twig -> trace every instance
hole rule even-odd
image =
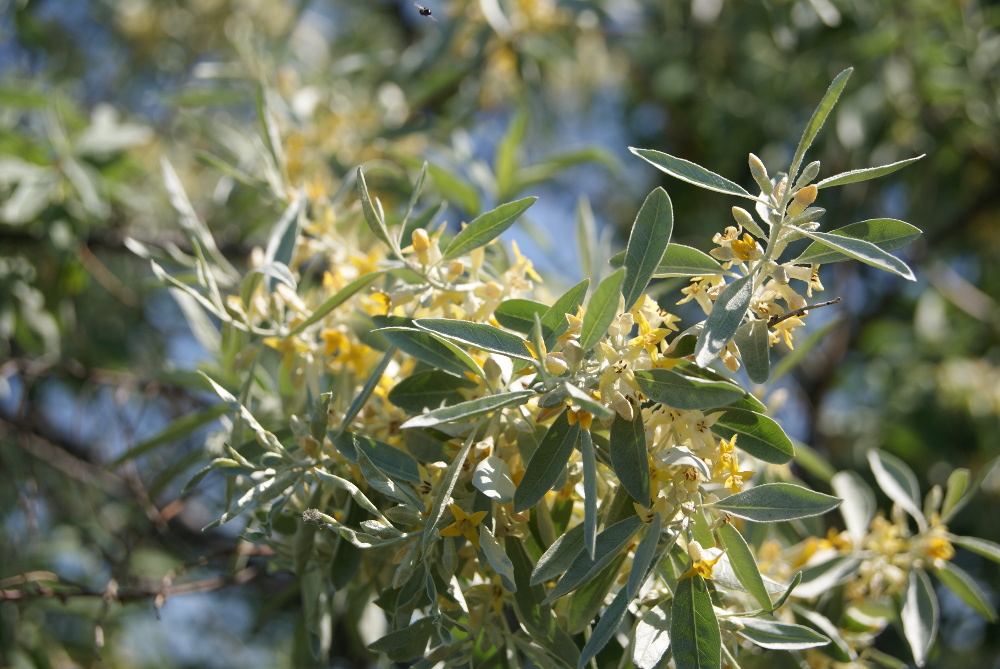
[[[837,304],[842,301],[842,297],[837,297],[831,300],[802,307],[794,310],[783,315],[771,317],[768,321],[768,327],[772,327],[788,319],[804,315],[807,311],[818,308]]]

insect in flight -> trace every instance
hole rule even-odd
[[[418,9],[418,11],[421,16],[428,17],[436,21],[436,19],[432,16],[432,12],[429,8],[414,2],[414,6]]]

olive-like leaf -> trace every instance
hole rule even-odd
[[[757,601],[765,611],[771,611],[771,599],[756,562],[745,540],[739,531],[729,523],[721,524],[717,531],[728,556],[732,568],[738,580],[744,587]]]
[[[729,382],[706,380],[685,375],[669,369],[636,370],[635,378],[643,394],[649,399],[673,408],[687,410],[702,410],[727,405],[743,397],[746,393],[743,389]]]
[[[699,574],[682,580],[677,583],[671,613],[670,641],[673,657],[678,669],[721,669],[721,634],[710,595],[704,580]]]
[[[516,514],[533,507],[558,480],[567,463],[580,434],[580,423],[569,425],[567,413],[564,411],[555,419],[529,460],[514,497],[514,509]]]
[[[805,236],[850,257],[870,265],[898,275],[915,282],[916,277],[906,263],[888,253],[869,241],[827,233],[811,232],[801,228],[794,228]]]
[[[695,361],[701,367],[706,367],[715,360],[735,334],[742,322],[753,294],[753,273],[728,284],[718,296],[699,336],[695,348]]]
[[[634,420],[627,420],[617,413],[610,429],[610,454],[612,467],[621,484],[638,503],[645,507],[650,505],[650,477],[645,429],[641,411],[635,411]]]
[[[437,624],[437,616],[428,616],[411,623],[403,628],[389,633],[369,645],[368,649],[375,652],[384,653],[392,660],[398,662],[406,662],[423,656],[427,643]]]
[[[543,315],[549,310],[549,306],[532,300],[522,299],[509,299],[500,303],[493,312],[497,321],[505,328],[519,332],[523,334],[528,334],[534,326],[534,320],[535,314]]]
[[[332,432],[327,433],[339,453],[352,463],[358,463],[358,451],[362,451],[377,468],[389,475],[413,483],[420,483],[421,479],[417,460],[407,453],[389,444],[364,436],[345,431],[337,433]]]
[[[866,241],[872,243],[883,251],[890,252],[906,246],[922,234],[921,230],[910,224],[896,219],[883,218],[861,221],[830,231],[830,235]],[[814,242],[808,246],[802,254],[792,262],[799,264],[823,264],[851,260],[850,256],[838,252],[819,242]]]
[[[655,669],[666,653],[670,645],[670,631],[671,619],[670,615],[672,600],[668,600],[659,603],[647,611],[638,622],[634,636],[634,643],[632,647],[632,660],[638,669]]]
[[[565,573],[546,598],[546,604],[571,592],[589,581],[617,556],[628,545],[644,521],[634,514],[600,532],[596,541],[595,559],[590,558],[582,545],[574,560]],[[536,582],[537,574],[533,574],[532,582]]]
[[[830,639],[805,626],[760,618],[745,617],[738,619],[738,623],[741,627],[739,634],[753,643],[763,648],[775,650],[801,650],[830,644]]]
[[[766,382],[770,374],[769,339],[767,323],[763,320],[754,319],[745,323],[738,328],[734,337],[734,341],[740,353],[741,360],[749,378],[753,383],[762,384]]]
[[[411,418],[401,425],[400,429],[427,427],[459,421],[465,421],[503,408],[525,404],[536,392],[529,390],[524,390],[487,396],[434,410]]]
[[[870,180],[884,176],[903,168],[923,158],[927,154],[920,154],[922,155],[881,166],[873,167],[849,171],[826,178],[815,184],[819,189]]]
[[[467,361],[445,343],[429,333],[412,327],[391,325],[386,327],[380,327],[374,331],[383,336],[397,348],[407,354],[435,368],[463,378],[467,372],[471,371],[475,372],[475,367],[471,367]],[[387,322],[383,317],[375,317],[373,322],[377,325]],[[401,323],[406,319],[400,319]]]
[[[525,341],[518,336],[485,323],[478,323],[442,318],[414,319],[414,324],[419,328],[439,335],[446,338],[483,350],[529,361],[533,360]]]
[[[850,555],[838,555],[824,562],[805,568],[801,573],[801,582],[795,589],[795,594],[797,598],[807,599],[820,596],[856,575],[858,567],[861,563],[861,559]]]
[[[580,338],[579,342],[584,351],[588,351],[604,336],[618,312],[619,303],[621,299],[621,289],[626,273],[624,269],[619,269],[601,281],[591,297],[582,321]]]
[[[712,426],[712,431],[722,437],[731,439],[738,434],[736,446],[759,460],[773,464],[784,464],[790,461],[795,455],[794,445],[779,425],[772,419],[764,415],[743,409],[732,408],[725,410]]]
[[[642,295],[660,262],[667,247],[672,233],[673,223],[672,203],[664,188],[658,187],[648,195],[637,215],[632,228],[625,254],[624,265],[626,269],[626,276],[621,289],[624,297],[625,310],[630,310]]]
[[[447,261],[458,257],[487,244],[511,227],[514,223],[538,198],[533,196],[502,205],[495,209],[478,216],[453,238],[444,251],[443,260]]]
[[[966,572],[950,562],[940,561],[934,571],[936,577],[971,607],[991,622],[995,622],[997,618],[997,613],[995,608],[976,581]]]
[[[883,451],[873,449],[868,451],[867,456],[870,466],[878,484],[885,494],[914,518],[921,529],[927,529],[927,522],[920,508],[920,494],[918,481],[912,470],[899,458]]]
[[[541,325],[549,332],[545,336],[545,345],[551,348],[558,337],[562,335],[568,328],[568,322],[565,314],[575,314],[583,302],[589,287],[590,279],[585,279],[572,287],[553,304],[541,317]]]
[[[489,499],[504,504],[512,501],[514,496],[515,488],[507,463],[501,458],[491,455],[481,461],[477,466],[473,474],[472,485]]]
[[[390,238],[385,221],[373,204],[367,185],[363,170],[360,166],[357,171],[357,188],[361,200],[364,217],[371,232],[391,250],[393,250],[399,256],[399,250],[394,241]]]
[[[503,588],[509,592],[516,593],[517,587],[514,577],[514,570],[512,562],[486,525],[480,523],[479,530],[480,548],[490,565],[500,578]]]
[[[801,137],[793,157],[789,178],[795,178],[804,156],[838,100],[854,68],[848,68],[842,72],[834,79],[814,112]]]
[[[657,151],[630,147],[629,150],[633,153],[669,175],[702,188],[726,194],[739,196],[753,200],[757,199],[739,185],[695,163]]]
[[[911,649],[916,664],[919,668],[924,665],[937,635],[939,618],[937,597],[929,578],[923,570],[911,569],[905,586],[900,614],[904,635]]]
[[[290,337],[300,333],[323,318],[354,295],[385,274],[385,270],[378,270],[364,275],[354,280],[322,303],[314,312],[290,331],[288,335]]]
[[[799,486],[786,483],[771,483],[761,485],[705,506],[709,508],[717,509],[738,517],[757,522],[779,522],[821,515],[838,507],[842,500]]]
[[[588,429],[581,432],[581,449],[584,484],[584,540],[587,551],[591,559],[595,558],[597,527],[597,498],[598,494],[596,460],[592,436]]]
[[[455,376],[438,369],[431,369],[413,375],[402,380],[393,387],[388,394],[388,400],[394,405],[412,414],[456,404],[466,400],[460,390],[475,388],[477,384],[467,379]]]
[[[955,536],[950,534],[946,536],[952,543],[967,549],[979,555],[995,562],[1000,563],[1000,544],[987,540],[974,537]]]
[[[719,262],[706,253],[692,247],[670,242],[652,276],[656,278],[687,277],[720,274],[724,273]],[[610,264],[616,268],[623,266],[625,258],[625,251],[613,255],[609,260]]]
[[[861,546],[877,510],[876,498],[870,487],[859,474],[853,471],[847,470],[835,474],[830,480],[834,493],[844,501],[840,508],[847,530],[850,535],[855,546]]]

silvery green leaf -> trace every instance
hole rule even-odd
[[[544,602],[548,603],[571,592],[586,583],[624,550],[643,523],[639,516],[633,515],[607,528],[597,536],[595,558],[591,559],[585,550],[580,550],[573,562],[560,580],[549,593]],[[533,582],[538,575],[533,574]]]
[[[312,314],[290,331],[288,336],[296,335],[322,319],[335,309],[360,291],[385,274],[384,270],[377,271],[366,274],[354,280],[322,303]]]
[[[695,163],[657,151],[630,147],[629,150],[633,153],[669,175],[702,188],[726,194],[739,196],[754,200],[758,199],[737,184]]]
[[[538,560],[532,571],[530,581],[531,585],[536,586],[554,579],[566,571],[577,557],[584,550],[585,538],[583,524],[578,524],[557,538]]]
[[[996,609],[977,582],[966,572],[950,562],[941,561],[934,571],[936,577],[971,607],[992,623],[998,619]]]
[[[704,460],[698,457],[688,448],[684,446],[675,446],[657,456],[664,465],[684,465],[696,468],[705,480],[710,480],[712,476],[711,470]]]
[[[493,312],[497,321],[505,328],[519,332],[523,334],[528,334],[534,326],[534,320],[535,314],[543,315],[549,310],[549,306],[532,300],[524,299],[509,299],[500,303]],[[551,330],[546,329],[546,335]]]
[[[800,232],[805,236],[810,238],[845,255],[870,265],[898,275],[912,281],[916,280],[912,271],[904,262],[884,251],[873,243],[863,240],[826,233],[812,232],[802,228],[790,228]]]
[[[741,324],[753,294],[753,273],[727,285],[718,296],[698,338],[695,349],[696,363],[701,367],[706,367],[714,361],[733,337]]]
[[[582,322],[579,342],[584,351],[588,351],[604,336],[617,314],[621,296],[621,290],[626,274],[625,269],[619,269],[601,281],[590,298]]]
[[[553,486],[560,477],[579,438],[580,423],[569,425],[567,414],[564,410],[552,424],[527,463],[523,477],[517,487],[514,498],[514,512],[519,513],[533,507]]]
[[[584,484],[584,539],[588,554],[592,560],[595,556],[597,528],[597,498],[598,494],[596,460],[592,436],[589,430],[583,430],[581,434],[581,449]]]
[[[286,268],[291,262],[299,228],[298,222],[305,205],[306,198],[302,196],[296,196],[291,201],[272,231],[265,252],[264,264],[279,263]],[[268,283],[268,290],[273,290],[278,278],[270,277]],[[289,285],[294,289],[296,285],[293,278]]]
[[[765,320],[753,319],[740,326],[734,336],[734,341],[740,353],[741,360],[749,378],[753,383],[762,384],[766,382],[770,374],[769,341],[768,328]]]
[[[481,461],[474,471],[472,482],[474,487],[479,490],[488,498],[496,502],[503,504],[513,501],[515,489],[507,463],[502,459],[491,455]]]
[[[682,374],[672,369],[636,370],[635,378],[644,395],[651,400],[673,408],[687,410],[702,410],[729,404],[737,400],[747,393],[742,388],[730,382],[706,380]]]
[[[466,378],[458,377],[439,369],[431,369],[402,379],[389,392],[387,398],[394,405],[412,414],[460,403],[465,400],[462,389],[469,390],[477,387],[476,383]]]
[[[834,493],[843,500],[840,510],[845,522],[847,530],[851,537],[853,545],[860,547],[877,510],[877,506],[874,493],[860,475],[853,471],[848,470],[836,473],[831,479],[831,483]]]
[[[816,184],[819,189],[870,180],[884,176],[903,168],[923,158],[927,154],[922,154],[918,156],[882,166],[866,168],[845,172],[822,180]]]
[[[616,413],[610,429],[610,455],[612,467],[622,486],[638,503],[645,507],[650,506],[650,477],[645,429],[641,411],[636,411],[634,420],[628,420]]]
[[[883,451],[873,449],[868,451],[867,456],[871,468],[879,486],[891,500],[898,504],[917,521],[918,526],[923,530],[927,528],[927,522],[920,508],[920,496],[919,485],[915,475],[909,467],[899,458]]]
[[[672,600],[667,600],[659,603],[647,611],[638,622],[634,636],[634,642],[632,646],[632,660],[638,669],[655,669],[659,664],[670,646],[670,627],[671,623],[670,612]]]
[[[806,127],[796,149],[792,162],[792,166],[790,170],[790,179],[795,177],[806,152],[809,148],[837,102],[854,68],[848,68],[839,74],[833,81],[824,95]]]
[[[854,576],[858,567],[861,563],[861,559],[847,555],[840,555],[820,564],[808,567],[803,570],[801,583],[796,587],[794,593],[797,598],[807,599],[819,596]]]
[[[434,410],[411,418],[401,425],[400,429],[432,426],[460,421],[464,421],[508,407],[524,404],[537,393],[530,390],[525,390],[487,396]]]
[[[792,442],[778,424],[772,418],[744,409],[730,408],[724,410],[711,427],[713,433],[728,439],[737,438],[736,446],[759,460],[773,464],[785,464],[795,457],[795,451]]]
[[[946,538],[954,544],[960,546],[992,561],[1000,563],[1000,545],[991,541],[974,537],[955,536],[949,534]]]
[[[447,261],[466,254],[475,249],[486,245],[512,226],[517,219],[536,201],[538,197],[530,197],[502,205],[473,219],[469,224],[452,239],[444,251],[443,261]]]
[[[946,490],[941,509],[941,514],[943,522],[950,518],[952,511],[963,497],[968,487],[971,473],[968,469],[962,468],[956,468],[949,475],[947,482]]]
[[[717,531],[728,556],[730,564],[739,581],[744,587],[757,601],[765,611],[771,611],[771,602],[769,593],[765,585],[754,557],[741,533],[729,523],[722,523]]]
[[[673,215],[671,201],[665,190],[659,187],[651,192],[642,205],[633,224],[624,259],[626,274],[621,290],[624,297],[625,310],[630,310],[642,295],[660,262],[669,243],[673,226]]]
[[[701,576],[696,575],[689,578],[682,579],[677,583],[671,613],[671,622],[670,635],[672,654],[678,669],[721,669],[721,634],[710,595],[704,580]]]
[[[516,593],[517,587],[515,581],[513,564],[486,525],[481,523],[479,530],[480,547],[490,565],[500,578],[503,588],[509,592]]]
[[[994,456],[980,471],[971,485],[965,490],[963,495],[956,501],[947,513],[942,512],[942,522],[946,523],[952,518],[967,504],[980,488],[984,480],[990,475],[994,468],[1000,461],[1000,456]]]
[[[486,351],[529,361],[533,360],[525,341],[516,335],[484,323],[476,323],[444,318],[426,318],[412,321],[416,327],[452,340]]]
[[[464,463],[475,442],[475,432],[472,432],[466,440],[448,468],[439,486],[426,522],[422,542],[422,550],[425,555],[431,543],[441,538],[436,531],[438,525],[444,512],[445,507],[451,498],[452,492],[461,474]]]
[[[717,502],[705,506],[705,508],[717,509],[738,517],[757,522],[779,522],[821,515],[838,507],[842,500],[799,486],[786,483],[771,483],[761,485],[733,495]]]
[[[568,322],[565,314],[575,314],[585,298],[590,283],[590,279],[585,279],[570,289],[558,299],[553,304],[541,317],[542,326],[548,330],[544,340],[547,347],[552,347],[558,337],[562,335],[568,328]]]
[[[737,633],[762,648],[777,650],[802,650],[830,644],[830,639],[807,627],[760,618],[747,617],[738,619],[737,624],[743,627]]]
[[[856,222],[829,232],[830,235],[870,242],[883,251],[890,252],[906,246],[922,234],[918,228],[901,220],[882,218]],[[819,242],[814,242],[798,257],[793,262],[797,264],[824,264],[849,260],[851,256],[838,252]]]
[[[370,195],[362,168],[360,166],[357,171],[357,188],[361,200],[364,217],[371,232],[399,257],[401,255],[396,243],[389,235],[384,218],[374,206]]]
[[[929,578],[923,570],[911,569],[905,586],[900,616],[905,637],[913,654],[916,665],[921,668],[926,663],[929,653],[937,635],[939,618],[937,597]]]

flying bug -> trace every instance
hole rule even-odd
[[[428,17],[436,21],[436,19],[432,16],[432,12],[429,8],[414,2],[414,6],[418,9],[418,11],[421,16]]]

